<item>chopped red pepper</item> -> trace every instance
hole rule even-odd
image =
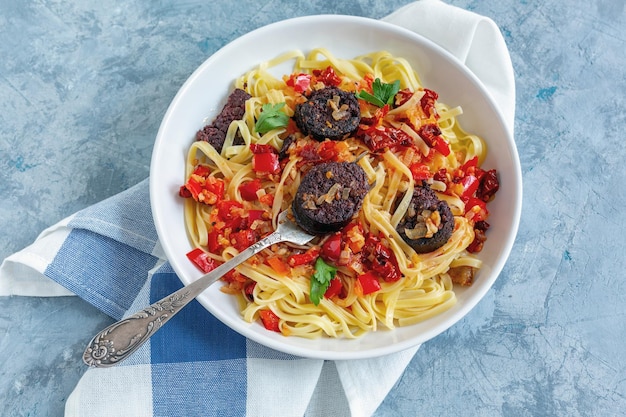
[[[434,149],[444,156],[448,156],[451,153],[449,145],[442,136],[438,136],[435,140],[435,142],[433,148]]]
[[[211,253],[218,253],[219,250],[222,246],[220,242],[221,233],[216,229],[214,228],[208,234],[208,248]]]
[[[328,238],[324,243],[321,248],[320,255],[325,261],[335,262],[336,263],[339,259],[341,254],[342,244],[342,237],[341,233],[336,233]]]
[[[431,176],[429,168],[426,164],[420,163],[414,163],[409,166],[409,168],[412,174],[415,181],[425,180],[429,178]]]
[[[437,124],[433,123],[429,123],[424,125],[419,128],[417,133],[424,141],[428,146],[434,149],[443,155],[447,157],[450,153],[450,149],[448,144],[445,140],[441,135],[441,130]]]
[[[471,219],[476,222],[483,221],[487,218],[489,213],[487,209],[486,204],[483,200],[475,197],[470,197],[465,203],[465,215],[471,211],[473,212]],[[474,207],[478,207],[478,209],[474,209]]]
[[[400,279],[401,275],[396,257],[392,250],[383,244],[383,242],[377,237],[370,234],[366,239],[363,249],[364,264],[371,270],[375,272],[387,282],[392,282]]]
[[[258,241],[259,237],[255,231],[250,229],[246,229],[231,233],[230,238],[234,248],[241,252],[246,249],[250,246]]]
[[[485,202],[489,201],[498,190],[499,188],[499,181],[497,177],[496,169],[492,169],[485,172],[481,179],[479,188],[477,191],[477,196]]]
[[[288,257],[288,264],[292,267],[313,263],[318,257],[320,252],[320,248],[318,246],[314,246],[305,252],[301,254],[293,254]]]
[[[276,153],[275,149],[270,145],[266,144],[250,144],[250,149],[253,154],[274,153]]]
[[[279,326],[280,320],[278,316],[272,311],[268,309],[269,310],[260,310],[259,315],[263,324],[266,329],[271,331],[280,332],[280,328]]]
[[[279,257],[278,256],[269,257],[266,261],[272,269],[281,275],[285,276],[289,274],[290,269],[288,265]]]
[[[186,254],[187,258],[197,266],[201,270],[205,273],[207,273],[211,271],[221,264],[212,258],[205,252],[200,248],[196,248]]]
[[[243,205],[237,201],[231,200],[224,200],[219,202],[217,206],[218,210],[218,216],[221,220],[226,221],[232,220],[240,217],[243,212]]]
[[[316,69],[312,71],[313,75],[315,76],[317,80],[323,83],[327,86],[340,86],[342,79],[339,77],[331,66],[329,66],[323,70]]]
[[[264,210],[249,210],[248,213],[248,222],[250,225],[256,220],[263,220],[263,216],[265,212]]]
[[[342,281],[338,277],[334,277],[330,282],[329,286],[324,294],[325,299],[326,298],[331,298],[335,296],[340,294],[343,287]]]
[[[205,177],[197,175],[194,171],[179,192],[180,196],[184,197],[188,196],[199,202],[211,205],[215,204],[223,198],[225,185],[223,180],[211,176]],[[183,191],[183,187],[184,187],[187,191]]]
[[[293,74],[287,79],[286,84],[289,86],[293,87],[296,92],[302,93],[306,91],[309,87],[311,82],[311,75],[302,73],[297,74]]]
[[[381,287],[377,277],[373,272],[368,272],[364,274],[358,276],[358,281],[362,289],[363,295],[365,295],[379,291]]]
[[[476,176],[472,175],[467,175],[460,181],[463,186],[463,191],[460,197],[462,200],[467,199],[473,196],[478,189],[480,182]]]
[[[252,168],[255,172],[266,173],[274,174],[280,172],[280,167],[279,158],[276,153],[259,153],[253,155],[252,162]]]
[[[256,178],[256,179],[241,184],[238,189],[240,193],[243,200],[250,201],[258,200],[257,190],[258,192],[261,188],[261,183],[260,179]]]
[[[249,283],[244,287],[244,293],[247,299],[252,302],[254,299],[253,292],[257,282],[253,281]]]
[[[261,202],[261,203],[271,207],[273,205],[274,195],[275,194],[266,194],[259,197],[259,202]]]
[[[433,116],[437,117],[435,106],[436,100],[438,99],[438,95],[434,90],[424,89],[424,94],[420,100],[420,104],[424,112],[428,117]]]

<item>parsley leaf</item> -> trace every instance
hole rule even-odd
[[[400,81],[396,79],[392,84],[384,83],[378,78],[376,78],[372,85],[373,94],[368,93],[367,91],[363,90],[356,94],[357,97],[377,106],[382,107],[386,104],[392,105],[394,99],[400,88]]]
[[[318,305],[327,290],[331,280],[335,277],[337,270],[338,269],[330,265],[326,264],[322,258],[318,257],[315,264],[315,272],[310,281],[310,298],[314,305]]]
[[[255,131],[261,134],[266,133],[273,129],[287,126],[290,117],[280,110],[285,106],[285,102],[274,105],[268,103],[263,105],[260,115],[255,125]]]

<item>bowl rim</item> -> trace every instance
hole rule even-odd
[[[225,44],[201,63],[184,82],[170,103],[159,128],[154,145],[150,170],[150,200],[153,218],[161,246],[170,263],[180,280],[185,284],[194,280],[184,274],[176,257],[169,257],[169,253],[176,253],[167,240],[161,240],[167,235],[158,202],[159,185],[152,171],[157,165],[163,143],[163,135],[181,99],[208,67],[220,59],[227,51],[247,42],[251,39],[293,25],[324,23],[361,25],[370,29],[394,34],[409,39],[424,48],[441,56],[469,79],[479,90],[491,107],[498,123],[502,125],[507,136],[504,142],[508,144],[513,166],[511,167],[514,189],[511,194],[515,200],[513,210],[511,227],[502,243],[502,254],[490,268],[486,285],[481,285],[475,295],[458,307],[456,312],[442,323],[427,330],[414,337],[397,341],[389,346],[383,346],[360,350],[318,350],[313,343],[310,348],[286,344],[279,338],[270,335],[262,336],[255,332],[242,332],[214,311],[201,295],[198,299],[203,307],[233,330],[256,342],[278,351],[302,357],[332,360],[363,359],[376,357],[405,350],[425,342],[447,330],[468,314],[484,297],[500,274],[511,252],[519,227],[522,205],[522,181],[521,168],[512,130],[507,124],[492,95],[477,76],[448,51],[422,35],[392,23],[365,17],[335,14],[320,14],[284,19],[255,29]],[[241,317],[236,318],[246,324]]]

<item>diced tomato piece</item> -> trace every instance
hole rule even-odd
[[[197,266],[201,270],[205,273],[207,273],[211,271],[221,264],[212,258],[205,252],[200,248],[196,248],[186,254],[187,258]]]
[[[241,184],[238,188],[240,193],[243,200],[249,201],[253,201],[258,200],[257,191],[261,190],[261,183],[260,179],[256,178],[256,179]]]
[[[343,287],[342,281],[339,278],[335,277],[330,282],[329,286],[324,294],[325,299],[326,298],[332,298],[332,297],[340,294]]]
[[[320,253],[320,249],[317,245],[305,251],[307,252],[300,254],[293,254],[288,257],[288,262],[289,266],[293,267],[312,263],[316,260]]]
[[[254,230],[247,229],[245,230],[241,230],[234,233],[231,233],[230,238],[234,248],[241,252],[250,246],[258,241],[258,236]]]
[[[275,313],[268,309],[269,310],[260,310],[259,315],[263,324],[266,329],[271,331],[280,332],[280,326],[279,328],[280,319]]]
[[[274,271],[275,271],[281,275],[285,276],[289,274],[290,269],[288,265],[279,257],[278,256],[274,256],[267,259],[266,261]]]
[[[342,237],[341,233],[336,233],[328,238],[324,243],[321,248],[320,255],[325,261],[336,262],[339,260],[341,254],[342,246]]]
[[[366,274],[359,275],[358,280],[362,289],[363,295],[365,295],[379,291],[381,287],[377,277],[374,273],[370,272],[364,273]]]
[[[280,165],[278,155],[275,153],[259,153],[253,155],[252,162],[252,167],[255,172],[267,173],[274,174],[280,172]]]

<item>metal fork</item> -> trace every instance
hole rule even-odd
[[[287,210],[279,213],[276,231],[263,239],[252,245],[234,257],[195,281],[138,312],[107,327],[97,334],[90,342],[83,355],[83,362],[92,367],[108,367],[113,366],[125,359],[134,352],[168,321],[212,284],[228,272],[262,250],[275,243],[286,242],[303,245],[312,240],[315,236],[309,235],[287,218]]]

